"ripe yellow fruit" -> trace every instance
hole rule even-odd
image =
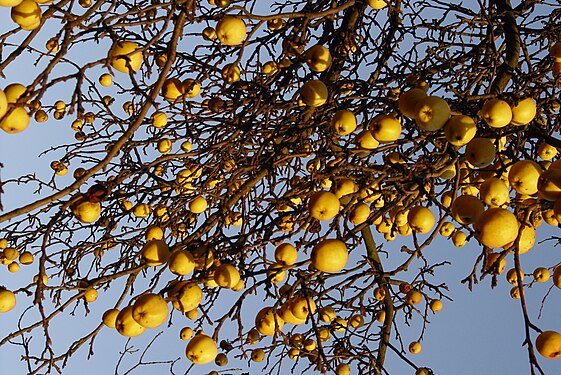
[[[411,290],[406,294],[405,299],[407,304],[411,305],[415,305],[419,304],[422,300],[423,296],[422,295],[419,291],[415,290]]]
[[[452,241],[455,246],[459,248],[460,248],[466,245],[467,241],[467,234],[462,231],[456,231],[452,236]]]
[[[132,315],[135,321],[142,326],[146,328],[156,328],[165,322],[168,316],[169,310],[166,301],[161,295],[153,293],[147,293],[137,298],[133,306]]]
[[[476,237],[482,244],[491,248],[500,248],[514,241],[518,234],[518,221],[515,215],[506,209],[493,207],[483,212],[475,223]]]
[[[141,251],[141,256],[148,266],[158,266],[164,264],[168,260],[170,253],[168,245],[162,240],[152,240],[147,242],[144,246]]]
[[[519,229],[520,231],[519,243],[518,241],[519,254],[523,254],[527,252],[532,249],[534,245],[536,240],[536,236],[534,227],[523,223]],[[504,246],[506,248],[512,246],[514,242],[512,242]],[[514,250],[513,248],[509,250],[514,254]]]
[[[479,191],[482,201],[486,204],[491,207],[498,207],[508,203],[510,199],[508,187],[504,181],[495,177],[488,177],[480,186]]]
[[[359,225],[363,223],[367,220],[370,215],[371,212],[370,208],[367,204],[363,203],[357,203],[352,210],[349,215],[349,220],[352,224]]]
[[[385,0],[368,0],[368,5],[374,9],[377,10],[381,9],[387,6],[387,1]],[[336,374],[339,375],[343,375],[341,374]]]
[[[291,309],[292,304],[292,300],[287,300],[281,307],[278,313],[279,314],[279,318],[281,319],[286,323],[295,325],[299,325],[305,323],[306,319],[306,318],[300,319],[302,318],[297,318],[293,313]]]
[[[522,282],[524,279],[524,272],[521,271],[517,273],[515,268],[512,268],[507,271],[506,278],[508,283],[514,286],[518,286],[518,280],[519,278]]]
[[[333,192],[337,197],[338,198],[351,194],[356,193],[359,189],[358,185],[355,183],[353,179],[349,178],[341,178],[336,181],[336,185],[334,190]]]
[[[414,116],[417,126],[422,129],[428,131],[435,131],[441,129],[446,123],[450,117],[451,111],[447,101],[437,96],[425,96],[418,101],[415,110],[415,116]]]
[[[337,239],[326,239],[315,245],[312,251],[311,256],[312,265],[317,269],[323,272],[329,272],[331,273],[340,271],[344,268],[348,260],[348,251],[344,242]]]
[[[416,114],[416,110],[418,102],[423,98],[427,97],[426,91],[419,88],[413,88],[400,95],[398,99],[398,107],[401,113],[405,116],[410,118],[414,118]]]
[[[181,329],[180,334],[180,339],[185,341],[186,340],[190,339],[193,335],[193,330],[189,327],[185,327]]]
[[[286,243],[279,245],[275,250],[275,254],[274,254],[276,262],[282,265],[287,266],[291,266],[297,261],[298,253],[297,249],[293,245]]]
[[[191,311],[197,307],[201,303],[203,295],[201,288],[197,284],[191,283],[188,281],[180,281],[175,284],[172,289],[168,292],[168,296],[172,300],[172,304],[176,310],[183,312]]]
[[[460,147],[467,144],[475,137],[477,128],[475,122],[472,117],[461,115],[455,115],[450,118],[445,125],[444,128],[445,137],[449,143],[457,147]]]
[[[168,266],[170,271],[175,274],[179,276],[185,276],[189,274],[194,271],[196,265],[195,260],[192,254],[187,250],[179,249],[181,250],[176,250],[171,253],[168,260]]]
[[[81,197],[73,203],[70,208],[72,212],[76,219],[83,223],[92,223],[96,221],[99,217],[101,213],[101,206],[99,202],[89,202],[85,197]]]
[[[189,202],[189,210],[195,214],[199,214],[203,212],[207,209],[208,204],[205,198],[201,196],[198,196]]]
[[[112,85],[112,76],[106,72],[99,77],[99,82],[102,86],[107,87]]]
[[[333,307],[331,306],[327,306],[323,307],[319,310],[318,315],[319,319],[324,322],[331,322],[335,319],[336,315],[336,313]]]
[[[340,204],[339,200],[336,195],[330,192],[326,191],[317,191],[310,197],[308,205],[308,209],[311,216],[318,220],[330,220],[334,218],[338,213],[340,208]]]
[[[30,121],[30,117],[26,109],[22,106],[16,106],[8,109],[7,113],[1,119],[0,124],[0,128],[9,134],[14,134],[19,133],[25,130],[28,126]]]
[[[402,129],[400,120],[392,116],[386,115],[379,115],[374,118],[369,124],[369,129],[375,139],[381,143],[388,143],[393,142],[397,140],[401,134]]]
[[[104,312],[102,316],[102,321],[107,327],[112,328],[116,328],[116,320],[118,315],[120,311],[121,310],[113,308]]]
[[[98,293],[97,290],[92,287],[90,287],[86,289],[84,296],[85,301],[89,303],[96,301],[98,297]]]
[[[111,66],[118,71],[129,74],[129,72],[135,72],[140,69],[143,62],[143,55],[142,51],[137,43],[130,41],[118,41],[113,44],[109,51],[108,56]]]
[[[237,17],[231,16],[225,16],[218,22],[215,29],[216,35],[221,43],[230,46],[234,46],[238,45],[243,42],[246,36],[246,26],[243,20]]]
[[[431,310],[435,313],[441,311],[443,307],[443,304],[441,300],[437,299],[434,299],[430,301],[429,306]]]
[[[19,262],[24,265],[28,265],[33,263],[34,259],[34,257],[32,253],[28,251],[25,251],[21,253],[19,257]]]
[[[549,161],[553,159],[557,154],[558,152],[557,148],[544,142],[545,143],[541,143],[538,149],[537,153],[540,158],[544,160]]]
[[[543,267],[539,267],[534,270],[533,275],[534,278],[536,282],[546,282],[550,279],[551,275],[548,269]]]
[[[450,237],[453,233],[455,229],[454,224],[450,222],[444,222],[442,226],[440,228],[439,232],[442,236],[446,237]]]
[[[21,0],[0,0],[0,6],[5,7],[14,7],[18,5],[23,1]]]
[[[317,107],[321,106],[326,103],[328,96],[328,90],[326,86],[322,81],[318,80],[309,80],[299,89],[300,97],[303,103],[308,106],[313,107]]]
[[[9,261],[13,261],[17,259],[19,255],[19,250],[18,252],[17,248],[12,247],[8,247],[6,248],[5,248],[3,253],[4,257],[5,258]]]
[[[144,218],[150,215],[151,211],[151,209],[149,205],[145,203],[139,203],[134,206],[133,211],[133,215],[139,218]]]
[[[298,296],[300,297],[293,298],[290,303],[290,309],[292,313],[296,318],[305,320],[308,316],[315,313],[316,309],[316,304],[311,297]]]
[[[13,21],[17,24],[24,30],[28,31],[33,30],[40,26],[42,14],[41,9],[37,3],[32,0],[24,0],[15,6],[11,10],[11,17]]]
[[[221,74],[223,79],[226,84],[231,84],[239,81],[241,72],[237,64],[226,64],[222,70],[221,69]]]
[[[527,195],[532,195],[538,192],[538,180],[543,170],[542,169],[539,164],[531,160],[520,160],[511,166],[508,176],[509,185],[519,193]]]
[[[161,129],[159,128],[164,128],[167,124],[167,115],[162,112],[158,111],[154,113],[151,116],[150,120],[152,125],[156,128]]]
[[[315,45],[306,51],[305,56],[305,61],[312,71],[317,72],[322,72],[328,69],[332,62],[332,58],[329,49],[323,46],[319,45]]]
[[[255,326],[258,331],[262,334],[268,336],[273,336],[277,330],[281,330],[285,323],[278,315],[274,308],[270,307],[265,307],[258,312],[255,319]]]
[[[257,362],[261,362],[264,360],[265,352],[263,351],[264,350],[259,348],[257,349],[252,350],[251,355],[251,357],[252,361]]]
[[[416,206],[409,210],[407,217],[408,224],[412,230],[418,233],[423,234],[427,233],[432,230],[435,224],[435,217],[431,210],[425,207],[421,206]]]
[[[504,127],[510,123],[513,116],[512,111],[510,106],[507,102],[497,98],[487,100],[483,106],[480,112],[481,116],[490,127],[495,128],[500,128]]]
[[[484,205],[477,197],[470,195],[463,194],[455,199],[451,207],[451,211],[452,215],[456,221],[462,224],[470,224],[476,222],[477,220],[484,210]]]
[[[421,352],[422,348],[421,344],[419,342],[415,341],[410,343],[408,348],[410,353],[413,354],[418,354]]]
[[[344,109],[336,112],[331,122],[332,127],[334,131],[337,136],[343,136],[351,133],[355,130],[357,126],[357,122],[356,117],[353,112]]]
[[[115,327],[120,334],[127,337],[134,337],[138,336],[144,332],[145,328],[134,320],[132,312],[133,312],[133,306],[127,306],[121,310],[118,314],[116,318]]]
[[[552,331],[544,331],[537,336],[536,341],[536,348],[540,354],[546,358],[551,359],[555,359],[561,357],[561,336],[558,332]]]
[[[8,104],[16,104],[17,101],[23,96],[27,89],[27,87],[19,83],[12,83],[5,87],[4,91],[6,98]]]
[[[483,267],[484,271],[493,274],[499,274],[503,273],[506,267],[506,260],[504,256],[502,258],[500,253],[495,253],[491,252],[486,255]]]
[[[214,272],[214,280],[217,284],[219,286],[223,288],[231,288],[235,286],[240,280],[240,274],[238,270],[234,266],[230,264],[221,264]]]
[[[561,266],[557,266],[554,270],[553,277],[553,282],[554,284],[557,288],[561,289]]]
[[[549,168],[540,174],[538,179],[537,186],[540,197],[546,200],[551,201],[555,201],[561,198],[561,169],[553,168]]]
[[[171,103],[176,103],[174,102],[180,101],[184,93],[184,89],[183,84],[179,79],[175,78],[167,78],[164,82],[161,93],[165,100]],[[167,124],[167,117],[166,122]]]
[[[186,355],[189,360],[198,365],[210,363],[210,362],[214,361],[218,353],[218,349],[213,339],[203,333],[197,333],[189,342],[186,348]]]
[[[193,79],[189,78],[182,82],[184,96],[187,98],[193,98],[197,96],[200,92],[201,88],[200,84],[196,81]]]
[[[511,124],[516,125],[525,125],[531,122],[535,117],[537,112],[536,103],[533,98],[525,98],[520,101],[515,105],[512,106],[512,117]]]
[[[16,297],[14,293],[6,289],[1,289],[0,292],[0,313],[8,312],[9,311],[13,309],[16,305]]]
[[[495,158],[496,154],[496,148],[491,139],[479,137],[471,140],[467,145],[465,151],[466,158],[469,163],[476,167],[480,168],[484,168],[492,164]]]

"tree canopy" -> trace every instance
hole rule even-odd
[[[172,330],[186,345],[185,358],[161,360],[172,373],[200,373],[199,365],[214,362],[214,372],[235,358],[271,372],[386,374],[387,351],[392,351],[418,375],[438,374],[438,364],[416,363],[428,322],[454,297],[437,275],[452,260],[426,256],[442,237],[451,248],[471,245],[478,249],[462,283],[470,289],[485,278],[490,286],[510,282],[512,298],[520,300],[524,349],[531,374],[545,373],[540,364],[561,355],[560,328],[542,326],[524,294],[539,289],[542,309],[558,302],[561,277],[560,257],[546,257],[531,249],[556,244],[561,212],[560,110],[561,42],[561,8],[557,2],[501,0],[457,3],[437,0],[353,0],[260,2],[250,0],[114,1],[0,0],[0,73],[5,80],[0,95],[0,141],[26,149],[25,134],[42,131],[40,162],[16,169],[14,157],[3,153],[0,167],[0,259],[8,272],[0,271],[0,320],[18,313],[18,324],[0,339],[0,346],[18,346],[30,374],[62,372],[79,355],[93,355],[99,331],[113,329],[134,343],[138,336]],[[60,341],[52,328],[67,318],[96,322]],[[414,323],[422,327],[415,342],[402,342],[401,332]],[[103,316],[90,311],[99,295],[108,306]],[[525,259],[543,256],[542,267],[525,270]],[[25,71],[26,82],[9,78]],[[25,270],[33,270],[34,279],[23,277]],[[143,345],[147,353],[155,340]]]

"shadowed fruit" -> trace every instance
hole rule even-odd
[[[300,97],[303,103],[311,107],[318,107],[326,103],[328,95],[328,90],[326,86],[322,81],[318,80],[310,80],[303,85],[300,90]]]
[[[124,73],[135,72],[141,67],[143,60],[143,55],[137,43],[130,41],[119,41],[114,43],[109,51],[108,56],[112,67],[117,70]]]

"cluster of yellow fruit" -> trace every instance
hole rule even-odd
[[[0,239],[0,263],[7,266],[8,271],[14,273],[19,271],[20,265],[31,265],[34,261],[34,257],[32,253],[28,251],[21,252],[15,247],[8,247],[8,241],[5,239]]]
[[[14,23],[15,23],[24,30],[28,31],[36,29],[40,26],[42,18],[42,12],[39,4],[47,4],[52,3],[52,0],[0,0],[0,6],[7,7],[11,7],[11,17]]]
[[[12,134],[18,133],[24,131],[28,126],[30,121],[30,117],[25,107],[26,103],[19,102],[19,100],[25,93],[27,89],[26,87],[20,84],[10,84],[3,89],[5,90],[0,90],[0,128],[7,133]]]

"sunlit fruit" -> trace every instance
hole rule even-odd
[[[308,209],[311,216],[318,220],[330,220],[334,218],[338,213],[340,208],[340,204],[339,200],[336,195],[330,192],[326,191],[317,191],[310,197],[308,205]]]
[[[441,311],[443,307],[443,304],[441,300],[437,299],[432,299],[429,304],[429,308],[435,313]]]
[[[456,221],[462,224],[469,224],[473,223],[477,220],[484,210],[484,206],[482,202],[476,197],[471,195],[463,194],[456,198],[452,204],[451,209],[451,213]]]
[[[124,73],[135,72],[140,69],[143,61],[143,54],[139,46],[136,42],[128,41],[116,41],[109,51],[108,56],[112,67],[117,70]]]
[[[536,282],[546,282],[550,279],[551,275],[549,270],[547,268],[543,267],[537,267],[533,272],[533,276]]]
[[[201,288],[197,284],[191,283],[187,281],[180,281],[175,284],[172,289],[168,292],[168,296],[169,296],[175,309],[184,312],[190,311],[196,308],[201,303],[203,296]]]
[[[168,245],[162,240],[152,240],[147,242],[144,246],[141,251],[141,256],[148,266],[157,266],[163,264],[168,260],[170,253]]]
[[[416,105],[415,110],[414,118],[419,128],[429,131],[435,131],[441,129],[449,119],[451,114],[450,108],[446,100],[436,96],[426,96],[419,99]]]
[[[374,9],[377,10],[381,9],[387,6],[387,1],[385,0],[368,0],[368,5]],[[337,375],[339,375],[338,373]]]
[[[537,186],[540,197],[546,200],[551,201],[555,201],[561,198],[561,169],[553,168],[549,168],[541,173],[538,179]]]
[[[102,316],[102,321],[107,327],[112,328],[116,328],[116,320],[120,310],[115,308],[111,308],[113,309],[106,310]]]
[[[41,9],[37,3],[37,2],[30,0],[23,0],[16,6],[12,7],[11,12],[11,17],[13,21],[17,24],[24,30],[30,31],[35,29],[40,26],[42,14]]]
[[[512,118],[511,123],[514,125],[525,125],[531,122],[535,117],[537,112],[536,103],[533,98],[527,98],[520,100],[517,104],[512,106]]]
[[[538,148],[537,153],[540,158],[544,160],[549,161],[553,159],[557,154],[558,152],[557,148],[545,142],[542,142]]]
[[[88,201],[85,197],[82,196],[76,200],[70,207],[73,214],[76,219],[83,223],[92,223],[98,220],[100,216],[101,212],[101,206],[99,202],[92,202]]]
[[[507,209],[494,207],[486,210],[480,215],[475,224],[476,236],[483,245],[493,248],[500,248],[514,241],[518,234],[518,221],[515,215]]]
[[[480,113],[481,116],[490,127],[495,128],[501,128],[507,125],[511,122],[513,115],[510,105],[507,102],[497,98],[486,101],[481,110]]]
[[[276,248],[274,256],[276,261],[280,264],[287,266],[293,265],[296,261],[298,256],[298,252],[296,248],[292,245],[288,243],[283,243]]]
[[[243,42],[246,36],[246,26],[243,20],[237,17],[231,16],[225,16],[218,22],[215,29],[216,31],[216,35],[220,41],[222,43],[229,46],[234,46],[238,45]]]
[[[415,341],[410,343],[408,348],[410,353],[413,354],[418,354],[421,352],[422,348],[421,344],[419,342]]]
[[[5,7],[14,7],[18,5],[23,1],[21,0],[0,0],[0,6]]]
[[[84,297],[85,301],[89,303],[96,301],[98,297],[98,293],[96,289],[92,287],[90,287],[85,290]]]
[[[465,155],[468,162],[474,166],[479,168],[483,168],[488,166],[492,164],[495,158],[496,154],[496,148],[491,139],[479,137],[471,140],[467,145],[465,151]]]
[[[401,134],[402,129],[400,120],[392,116],[386,115],[379,115],[374,118],[369,124],[369,129],[375,139],[382,143],[388,143],[393,142],[397,140]]]
[[[207,209],[208,204],[206,199],[202,196],[198,196],[189,202],[189,210],[195,214],[199,214],[203,212]]]
[[[323,46],[319,45],[315,45],[309,49],[305,52],[305,61],[312,71],[317,72],[322,72],[328,69],[331,63],[332,59],[329,49]]]
[[[522,224],[519,229],[520,233],[518,240],[518,248],[519,254],[523,254],[527,252],[532,249],[535,243],[536,239],[536,235],[534,227],[530,225],[526,224]],[[510,243],[504,246],[508,248],[515,243]],[[509,251],[514,252],[513,247]]]
[[[421,206],[417,206],[410,209],[407,218],[408,223],[412,230],[420,234],[424,234],[429,232],[434,226],[436,220],[434,215],[431,210],[425,207]]]
[[[25,93],[27,89],[27,87],[22,84],[18,83],[14,83],[7,85],[4,90],[4,91],[6,98],[8,104],[15,104]]]
[[[357,126],[357,122],[356,117],[353,112],[344,109],[336,112],[331,122],[332,127],[335,133],[339,136],[343,136],[351,133],[355,130]]]
[[[446,139],[449,143],[457,147],[460,147],[467,144],[475,137],[477,128],[475,122],[471,117],[463,115],[455,115],[450,118],[447,122],[444,127],[444,131]]]
[[[169,312],[167,304],[163,297],[158,294],[152,293],[146,293],[137,298],[133,306],[132,314],[135,321],[142,326],[146,328],[156,328],[166,321]]]
[[[345,243],[337,239],[326,239],[315,245],[312,251],[311,256],[312,265],[317,269],[323,272],[329,272],[331,273],[341,271],[345,266],[348,259],[348,251]]]
[[[507,271],[506,278],[508,283],[515,286],[518,285],[518,280],[523,281],[524,279],[524,272],[520,271],[521,272],[517,272],[515,268],[512,268]]]
[[[312,298],[308,297],[301,296],[293,299],[290,305],[290,309],[292,313],[296,318],[301,319],[306,319],[310,315],[315,313],[316,309],[316,304]]]
[[[352,210],[349,215],[349,220],[352,224],[359,225],[363,223],[369,218],[371,211],[370,207],[367,204],[363,203],[357,203]]]
[[[164,81],[164,83],[162,87],[161,94],[167,102],[174,103],[180,101],[184,93],[184,88],[183,84],[179,79],[175,78],[169,78]]]
[[[414,118],[416,114],[416,108],[419,101],[427,96],[426,92],[419,88],[414,88],[405,92],[399,96],[398,101],[398,106],[401,113],[405,116],[410,118]]]
[[[189,327],[185,327],[181,329],[180,334],[180,339],[185,341],[186,340],[190,339],[193,335],[193,329]]]
[[[0,313],[8,312],[9,311],[13,309],[16,305],[16,297],[14,293],[6,289],[0,289]]]
[[[191,339],[187,345],[186,350],[186,355],[189,360],[195,364],[200,365],[209,363],[215,360],[218,353],[218,349],[213,339],[203,333],[199,333]]]
[[[175,274],[179,276],[185,276],[189,274],[194,271],[196,264],[193,255],[189,251],[180,249],[175,251],[171,252],[168,260],[168,266],[170,271]]]
[[[281,330],[284,325],[284,321],[279,317],[275,309],[271,307],[265,307],[258,312],[255,318],[255,326],[258,331],[262,334],[266,336],[273,336],[277,330]]]
[[[508,187],[504,181],[495,177],[490,177],[485,180],[480,186],[479,191],[481,199],[484,203],[491,207],[498,207],[504,205],[510,201],[510,197]]]
[[[21,253],[19,257],[19,262],[24,265],[28,265],[33,263],[34,259],[34,257],[32,253],[28,251],[25,251]]]
[[[405,297],[406,303],[410,305],[416,305],[420,303],[422,301],[423,297],[421,293],[419,291],[415,290],[412,290],[408,292]]]
[[[530,195],[534,194],[538,192],[538,180],[543,170],[542,169],[539,164],[532,160],[520,160],[513,164],[510,169],[508,176],[509,185],[519,193],[521,194]]]
[[[99,81],[101,85],[106,87],[111,86],[112,82],[112,76],[106,72],[99,77]]]
[[[182,84],[183,88],[183,95],[187,98],[193,98],[199,95],[201,88],[200,83],[194,80],[195,79],[187,78],[189,79],[184,80]]]
[[[318,312],[318,316],[321,321],[326,322],[331,322],[335,319],[336,315],[336,313],[333,307],[331,306],[326,306],[321,308]]]
[[[220,287],[225,288],[231,288],[237,284],[240,280],[240,274],[238,270],[234,266],[230,264],[221,264],[214,272],[214,280]]]
[[[239,81],[240,79],[240,70],[237,64],[226,64],[222,70],[221,71],[222,78],[226,84],[231,84]]]
[[[120,334],[127,337],[133,337],[138,336],[144,332],[145,328],[134,320],[132,312],[133,312],[133,306],[127,306],[121,310],[118,314],[116,318],[115,327]]]
[[[302,102],[306,105],[312,107],[317,107],[321,106],[326,103],[328,96],[328,90],[326,86],[322,81],[318,80],[309,80],[301,87],[299,91]]]
[[[22,106],[13,106],[15,107],[8,108],[7,112],[4,116],[0,121],[0,128],[4,131],[9,134],[14,134],[19,133],[25,130],[28,126],[30,121],[30,117],[26,109]]]
[[[555,359],[561,357],[561,336],[558,332],[552,331],[544,331],[538,335],[535,342],[536,344],[536,348],[540,354],[546,358],[551,359]]]

